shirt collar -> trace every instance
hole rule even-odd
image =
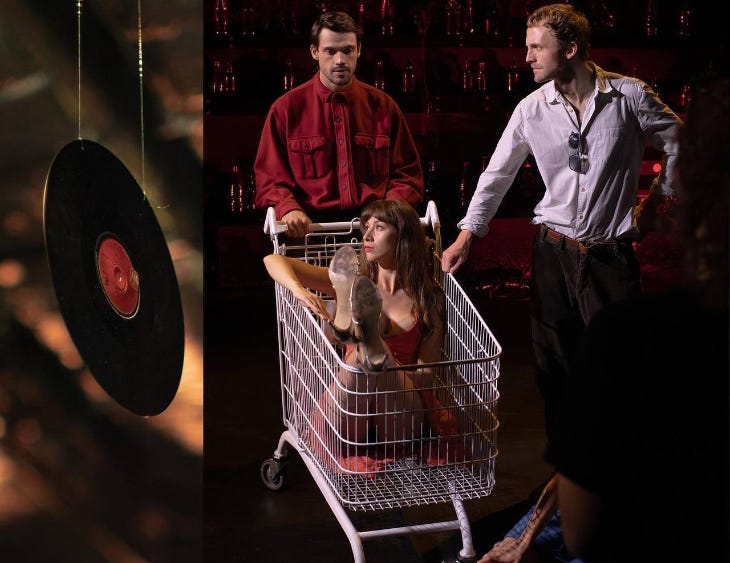
[[[587,61],[587,65],[591,68],[595,77],[595,84],[594,93],[607,93],[613,90],[610,80],[606,72],[600,67],[591,61]],[[552,80],[545,85],[545,98],[548,102],[553,104],[562,102],[563,96],[555,86],[555,82]]]
[[[610,81],[608,74],[600,67],[594,63],[588,60],[588,65],[592,68],[594,73],[596,77],[596,91],[600,93],[608,93],[614,89]]]
[[[343,96],[347,102],[350,102],[354,94],[355,90],[359,87],[357,78],[353,77],[351,84],[344,90],[338,91],[336,92],[329,89],[322,83],[319,76],[319,72],[316,73],[313,79],[315,92],[322,101],[326,103],[330,103],[333,101],[333,97],[338,94]]]

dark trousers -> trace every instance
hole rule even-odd
[[[536,366],[536,381],[544,402],[546,433],[550,441],[557,409],[569,371],[587,324],[595,314],[611,303],[639,295],[641,291],[640,268],[632,245],[627,242],[594,245],[585,251],[546,237],[544,230],[536,234],[533,244],[531,274],[531,327]]]

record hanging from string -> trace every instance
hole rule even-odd
[[[46,250],[55,291],[64,320],[75,345],[95,379],[114,400],[134,413],[147,416],[159,414],[170,404],[179,387],[184,353],[184,326],[179,288],[167,244],[155,215],[145,195],[127,168],[114,154],[96,142],[80,139],[64,146],[53,160],[45,183],[43,220]]]

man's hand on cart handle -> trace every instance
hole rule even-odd
[[[447,273],[455,273],[464,263],[467,259],[469,254],[471,242],[475,235],[471,231],[465,230],[461,230],[455,241],[442,253],[441,262],[442,270]]]
[[[301,210],[293,210],[282,216],[282,221],[286,223],[287,227],[287,235],[293,238],[303,238],[309,231],[309,226],[312,222],[310,218]]]

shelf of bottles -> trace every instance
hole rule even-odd
[[[205,0],[205,87],[206,143],[217,202],[226,222],[258,222],[261,214],[253,205],[253,154],[265,114],[275,98],[312,77],[317,70],[308,50],[308,31],[318,12],[337,8],[353,15],[364,30],[363,53],[356,68],[358,78],[392,95],[404,111],[420,152],[430,198],[436,199],[447,215],[460,216],[516,102],[536,86],[524,58],[525,15],[537,6],[538,2],[494,0],[379,0],[339,2],[290,0]],[[579,6],[593,22],[592,59],[609,70],[637,76],[653,86],[675,111],[682,112],[691,95],[689,78],[695,70],[687,51],[695,34],[693,6],[691,0],[643,0],[633,3],[601,0],[581,2]],[[534,164],[527,160],[499,212],[508,215],[528,214],[542,190]],[[233,131],[245,131],[246,139],[235,143],[226,141]]]
[[[276,97],[312,76],[317,69],[308,52],[308,30],[318,11],[329,9],[343,9],[356,16],[365,31],[363,55],[358,64],[358,77],[392,94],[406,105],[405,111],[427,111],[438,96],[443,111],[459,109],[459,100],[454,98],[473,88],[481,89],[477,74],[483,67],[481,91],[494,94],[512,90],[515,75],[530,72],[524,63],[524,40],[525,18],[533,3],[526,1],[425,0],[421,1],[381,0],[339,2],[288,0],[274,2],[257,0],[206,0],[205,53],[206,113],[225,114],[231,112],[264,113]],[[593,49],[681,49],[693,45],[693,10],[689,0],[647,0],[631,3],[598,0],[580,3],[593,22]],[[662,79],[644,68],[646,81]],[[623,61],[626,72],[637,65],[632,61]]]
[[[342,10],[352,15],[364,31],[368,45],[386,44],[397,48],[413,44],[415,38],[426,39],[433,44],[466,46],[486,44],[497,47],[522,47],[525,20],[528,13],[545,2],[532,0],[350,0],[337,1],[316,0],[205,0],[206,45],[220,47],[261,46],[270,47],[273,43],[282,48],[302,45],[317,14],[329,10]],[[642,0],[630,3],[619,0],[568,1],[583,11],[591,21],[594,46],[611,46],[617,44],[636,47],[665,46],[693,37],[695,30],[697,0]]]

